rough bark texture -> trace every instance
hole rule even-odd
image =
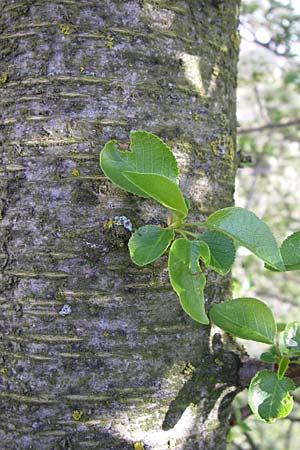
[[[237,384],[237,356],[224,348],[218,335],[210,336],[209,328],[195,323],[184,314],[167,278],[166,257],[140,270],[130,262],[126,245],[130,234],[115,222],[114,216],[126,215],[135,227],[148,222],[165,221],[165,212],[149,200],[138,199],[111,185],[99,171],[98,154],[104,143],[113,138],[127,142],[130,129],[144,129],[156,133],[170,145],[180,162],[182,188],[192,201],[192,219],[201,219],[213,210],[232,204],[235,169],[235,97],[238,44],[238,0],[212,1],[131,0],[2,0],[0,20],[2,140],[0,173],[1,199],[1,344],[0,392],[1,408],[1,450],[40,449],[168,449],[225,449],[229,400]],[[230,280],[209,273],[206,294],[207,306],[230,296]]]

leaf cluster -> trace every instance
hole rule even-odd
[[[277,372],[266,370],[258,372],[253,379],[249,388],[249,404],[254,414],[262,420],[269,422],[285,416],[291,411],[293,400],[289,393],[295,388],[293,381],[284,376],[291,360],[300,357],[300,331],[298,322],[289,323],[283,330],[278,330],[271,310],[260,300],[252,298],[236,298],[212,306],[209,311],[209,318],[205,306],[204,297],[207,269],[211,269],[224,276],[230,271],[235,259],[235,250],[238,245],[244,246],[264,262],[266,268],[276,272],[281,272],[300,269],[300,232],[295,233],[287,238],[279,248],[271,229],[252,212],[242,208],[230,207],[216,211],[207,217],[204,222],[190,223],[186,221],[190,203],[184,196],[179,186],[177,161],[171,150],[160,138],[149,132],[138,130],[130,133],[130,150],[125,152],[118,149],[116,140],[107,142],[100,154],[100,165],[105,175],[120,188],[143,198],[152,198],[168,209],[169,224],[165,227],[149,224],[138,228],[131,236],[128,245],[132,261],[139,266],[147,265],[163,255],[169,248],[168,267],[170,281],[184,311],[197,322],[206,325],[211,321],[225,331],[241,338],[271,344],[270,350],[262,355],[262,360],[278,366]],[[205,226],[208,230],[201,233],[196,230]]]

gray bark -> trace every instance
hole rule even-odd
[[[235,97],[238,44],[238,0],[213,1],[99,0],[2,0],[0,48],[1,52],[1,155],[0,176],[1,198],[0,242],[1,246],[1,365],[0,369],[1,449],[150,449],[225,449],[229,404],[237,385],[238,357],[224,347],[218,334],[210,334],[209,327],[198,325],[186,316],[169,284],[165,257],[142,269],[131,264],[126,246],[130,234],[114,222],[114,216],[126,215],[136,227],[147,222],[166,221],[165,212],[149,200],[139,199],[116,188],[101,174],[98,164],[99,149],[113,137],[126,144],[131,129],[145,129],[158,135],[169,144],[180,162],[182,189],[192,202],[191,219],[202,220],[209,212],[232,204],[236,165],[235,152]],[[206,291],[207,307],[230,296],[230,279],[209,273]],[[62,307],[70,306],[69,314],[62,315]]]

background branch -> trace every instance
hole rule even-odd
[[[274,122],[263,125],[258,127],[246,128],[242,128],[238,130],[238,134],[245,134],[249,133],[260,132],[265,130],[281,128],[298,125],[300,125],[300,118],[296,119],[290,121],[274,123]]]
[[[244,362],[241,367],[239,373],[239,378],[240,384],[242,388],[248,387],[250,383],[252,378],[258,371],[266,369],[271,370],[269,369],[273,367],[269,364],[254,358],[250,358]],[[291,364],[286,372],[286,376],[292,379],[296,385],[299,381],[300,377],[300,364]]]

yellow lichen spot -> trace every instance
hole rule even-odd
[[[2,375],[7,374],[8,371],[7,368],[3,367],[0,369],[0,374],[4,374]]]
[[[235,155],[235,145],[232,136],[228,135],[222,135],[217,138],[209,142],[209,145],[212,151],[215,155],[219,154],[220,156],[222,155],[225,157],[229,157],[231,161],[234,161]]]
[[[239,5],[236,5],[235,14],[235,18],[238,19],[239,17],[240,10]]]
[[[1,72],[0,75],[0,84],[5,84],[8,80],[8,74],[5,72]]]
[[[69,35],[71,31],[71,29],[69,25],[67,24],[61,24],[60,27],[60,31],[65,35]]]
[[[114,219],[112,218],[111,218],[107,219],[107,220],[103,222],[103,226],[105,229],[109,229],[113,227],[114,223]]]
[[[83,72],[85,69],[82,65],[80,68],[80,72]]]
[[[238,31],[234,31],[236,32],[231,33],[230,38],[231,41],[233,42],[234,46],[235,49],[238,50],[240,45],[240,39],[241,41],[240,35]]]
[[[193,120],[197,121],[198,119],[199,121],[199,117],[200,117],[198,113],[196,112],[195,111],[192,115]]]
[[[83,414],[83,412],[79,410],[73,410],[72,415],[72,419],[76,421],[78,421],[82,418]]]
[[[218,77],[218,76],[220,72],[219,66],[218,65],[214,65],[213,70],[213,76],[214,78]]]
[[[211,140],[209,144],[212,151],[215,155],[218,154],[218,147],[220,144],[219,140],[213,140],[212,142]]]
[[[80,171],[76,168],[73,168],[71,172],[72,176],[77,177],[80,175]]]
[[[108,331],[104,331],[103,334],[104,337],[109,337],[109,332]]]
[[[235,148],[234,141],[232,137],[233,136],[229,136],[228,138],[228,142],[229,156],[232,162],[234,160],[235,156]]]
[[[223,53],[227,53],[228,51],[228,47],[224,44],[222,45],[221,45],[220,49]]]
[[[114,40],[113,35],[112,37],[109,33],[107,36],[106,34],[106,45],[110,50],[114,45]]]
[[[137,442],[136,441],[133,445],[134,450],[144,450],[144,443],[141,441]]]
[[[195,369],[195,367],[192,363],[188,362],[185,367],[183,371],[183,374],[188,377],[191,376]]]

